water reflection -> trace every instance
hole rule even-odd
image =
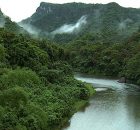
[[[70,125],[69,127],[64,129],[65,130],[140,130],[140,94],[136,89],[137,87],[125,84],[121,84],[116,81],[118,80],[101,79],[89,77],[83,77],[77,76],[76,78],[85,82],[92,83],[97,90],[98,90],[94,97],[90,100],[90,104],[86,109],[84,112],[78,112],[74,114],[70,121]]]

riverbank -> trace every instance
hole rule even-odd
[[[140,86],[140,81],[135,79],[135,80],[130,78],[126,76],[116,75],[107,75],[103,73],[99,73],[98,71],[98,73],[93,71],[94,72],[91,71],[87,72],[89,71],[84,72],[86,71],[80,71],[74,70],[76,71],[75,75],[77,75],[89,77],[93,77],[94,76],[96,78],[100,78],[105,79],[103,78],[107,79],[105,78],[112,79],[117,79],[119,83],[123,83],[132,84],[139,86]]]
[[[140,117],[140,92],[139,92],[135,89],[133,84],[126,84],[118,83],[117,80],[105,78],[101,79],[103,78],[88,77],[88,75],[84,75],[86,76],[81,76],[75,77],[75,78],[84,82],[91,83],[93,84],[95,88],[107,88],[100,91],[97,90],[97,91],[93,98],[90,99],[90,103],[86,108],[84,111],[79,111],[74,114],[70,120],[71,120],[69,126],[64,129],[65,130],[101,130],[106,130],[110,129],[111,130],[115,129],[124,130],[131,130],[133,129],[140,130],[140,121],[139,123]]]
[[[85,84],[87,89],[89,93],[89,96],[87,100],[81,100],[75,101],[74,105],[69,117],[64,118],[60,124],[60,126],[54,130],[62,130],[62,128],[65,128],[63,127],[68,126],[69,120],[75,113],[84,108],[89,104],[89,99],[95,94],[95,90],[93,86],[90,84],[87,83]]]
[[[88,105],[89,101],[90,98],[95,94],[95,90],[93,86],[92,85],[87,83],[86,85],[86,89],[87,88],[89,92],[89,96],[88,100],[82,100],[75,102],[74,109],[75,107],[75,111],[73,111],[72,115],[76,112],[80,110],[86,106]]]
[[[91,77],[98,78],[107,79],[105,78],[110,79],[116,79],[114,80],[121,78],[117,76],[110,76],[104,75],[100,73],[97,74],[95,73],[96,74],[92,73],[78,72],[74,73],[76,74],[74,75],[79,76],[88,77],[86,78]]]

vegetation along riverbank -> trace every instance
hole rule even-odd
[[[0,129],[3,130],[40,130],[52,130],[60,128],[68,121],[72,114],[78,110],[86,104],[89,98],[94,92],[93,87],[89,85],[76,80],[73,75],[72,69],[65,60],[65,53],[63,49],[52,43],[44,41],[36,40],[30,38],[22,35],[16,35],[2,29],[0,31],[0,80]]]

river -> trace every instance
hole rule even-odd
[[[140,130],[140,91],[138,91],[138,86],[133,85],[129,84],[118,83],[117,80],[111,79],[99,78],[95,78],[91,76],[80,75],[76,75],[75,78],[84,82],[91,83],[95,87],[97,92],[96,93],[90,100],[89,105],[85,109],[78,112],[73,115],[69,122],[70,125],[66,128],[62,129],[65,130]]]

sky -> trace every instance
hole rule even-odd
[[[28,17],[30,17],[36,10],[38,6],[39,8],[40,2],[60,3],[76,2],[91,3],[101,3],[105,4],[111,2],[116,2],[122,6],[127,7],[129,7],[140,8],[140,0],[0,0],[0,7],[3,13],[11,18],[12,21],[14,21],[18,22]]]

